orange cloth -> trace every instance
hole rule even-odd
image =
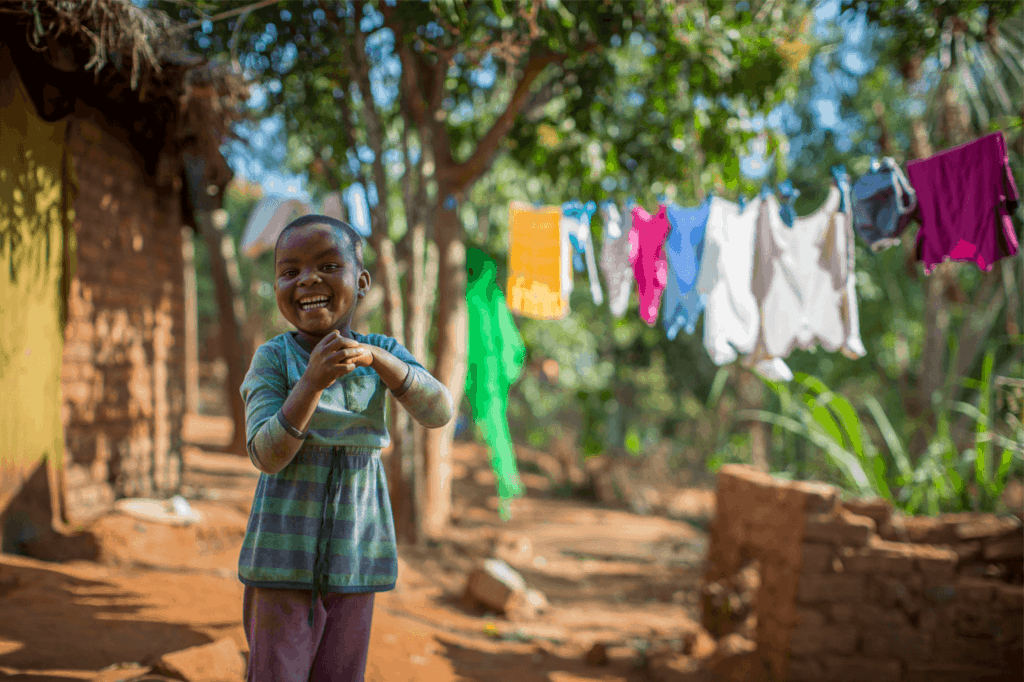
[[[562,212],[561,207],[547,207],[536,209],[522,202],[511,202],[509,209],[509,234],[510,244],[508,266],[507,302],[510,310],[519,315],[536,319],[562,319],[568,314],[568,296],[563,291],[561,220]]]

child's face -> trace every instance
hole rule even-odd
[[[299,333],[314,345],[331,331],[337,330],[348,336],[350,322],[358,300],[364,296],[370,285],[369,273],[355,263],[345,239],[327,226],[312,226],[290,230],[278,246],[275,261],[275,290],[278,307],[285,319],[297,329]],[[327,301],[311,302],[323,298]]]

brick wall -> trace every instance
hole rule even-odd
[[[184,408],[184,292],[181,217],[177,191],[172,187],[157,189],[145,178],[140,160],[120,133],[97,114],[80,111],[74,120],[69,140],[78,184],[74,227],[77,241],[76,272],[71,285],[62,369],[63,409],[66,451],[65,489],[69,516],[81,520],[105,509],[115,497],[159,495],[177,490],[180,478],[180,437]]]
[[[1024,678],[1024,586],[1021,582],[1021,564],[1024,559],[1024,532],[1018,519],[984,514],[947,514],[936,518],[902,517],[881,500],[840,502],[837,489],[823,484],[784,482],[744,466],[724,466],[718,475],[718,513],[712,525],[704,597],[704,626],[717,637],[744,631],[757,643],[744,665],[734,666],[740,680],[903,682],[933,680],[976,682]]]

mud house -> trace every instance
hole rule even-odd
[[[185,178],[185,156],[203,160],[204,211],[215,206],[232,175],[219,150],[246,94],[239,78],[176,48],[177,25],[163,13],[142,9],[125,0],[76,2],[0,0],[0,519],[4,551],[13,551],[50,531],[51,522],[82,522],[123,496],[165,495],[178,489],[181,472],[179,434],[194,384],[194,310],[189,312],[186,267],[195,217]]]

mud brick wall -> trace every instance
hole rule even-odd
[[[743,466],[724,466],[718,475],[718,514],[711,528],[706,584],[733,590],[725,599],[705,599],[704,625],[716,636],[743,630],[727,618],[750,600],[757,650],[744,675],[747,680],[880,682],[971,681],[1024,680],[1024,591],[1019,568],[1024,556],[1024,533],[1018,520],[985,514],[947,514],[936,518],[902,517],[881,500],[840,502],[837,489],[821,484],[781,481]],[[745,599],[740,593],[752,565],[760,572],[754,599]]]
[[[63,411],[66,450],[65,487],[69,519],[83,520],[108,507],[115,497],[159,495],[177,490],[180,479],[180,435],[184,410],[184,286],[180,199],[175,187],[156,188],[145,175],[136,152],[125,144],[123,133],[96,114],[75,118],[69,138],[79,190],[75,201],[76,271],[71,284],[62,369]]]

